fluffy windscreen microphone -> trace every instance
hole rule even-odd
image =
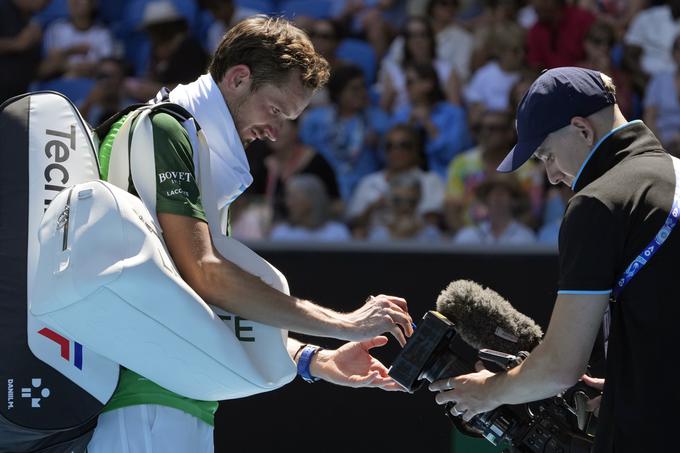
[[[506,300],[496,292],[488,288],[484,288],[475,282],[467,280],[457,280],[450,283],[440,294],[436,302],[437,311],[454,323],[456,330],[463,340],[475,349],[490,349],[510,354],[516,355],[521,351],[530,351],[538,345],[543,335],[541,328],[529,317],[519,312]]]

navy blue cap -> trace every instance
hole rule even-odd
[[[578,116],[585,117],[616,103],[615,96],[605,88],[600,72],[576,67],[561,67],[545,71],[534,81],[520,103],[517,112],[516,126],[518,139],[516,145],[497,168],[498,172],[510,172],[515,170],[528,160],[549,134],[568,125],[573,117]]]

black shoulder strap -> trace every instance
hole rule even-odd
[[[127,114],[142,107],[146,106],[147,104],[137,103],[131,105],[116,113],[107,119],[97,127],[93,129],[95,133],[101,142],[114,124],[122,117]]]
[[[107,119],[94,130],[100,141],[102,141],[113,125],[122,117],[133,111],[143,108],[150,108],[154,110],[162,111],[171,115],[181,122],[185,121],[193,117],[186,109],[179,105],[171,102],[169,96],[170,92],[167,87],[163,87],[149,103],[138,103],[130,105]],[[200,127],[197,122],[197,129],[200,130]]]

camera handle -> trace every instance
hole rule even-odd
[[[529,354],[525,351],[521,351],[516,355],[509,354],[489,349],[481,349],[478,353],[478,357],[484,364],[486,368],[493,372],[501,372],[506,371],[519,365]]]

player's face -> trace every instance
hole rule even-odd
[[[309,103],[313,92],[303,86],[298,74],[292,72],[289,80],[280,86],[266,84],[253,91],[249,89],[236,96],[229,106],[232,115],[241,140],[245,147],[257,139],[276,141],[280,135],[284,126],[284,122],[298,117]]]

